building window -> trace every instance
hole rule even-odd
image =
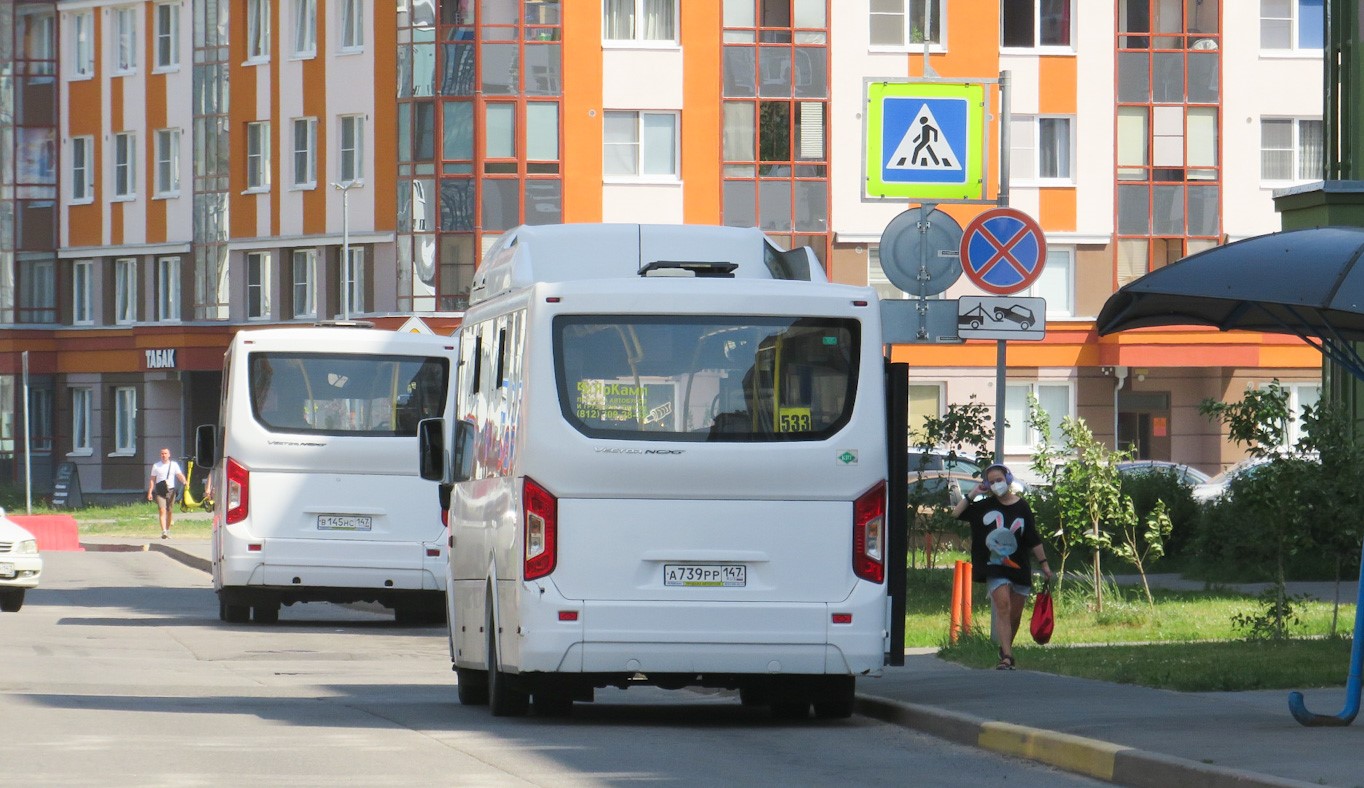
[[[1074,144],[1073,119],[1069,117],[1013,116],[1011,126],[1011,147],[1010,170],[1011,177],[1015,183],[1046,183],[1073,184],[1073,152]]]
[[[248,319],[270,319],[270,253],[255,252],[246,254],[247,275],[246,280],[246,306]]]
[[[72,316],[73,324],[80,325],[93,324],[92,299],[92,286],[93,262],[89,260],[81,260],[73,263],[72,270]]]
[[[180,131],[176,129],[163,129],[156,131],[155,142],[155,154],[156,158],[155,175],[156,179],[155,190],[156,196],[174,196],[178,194],[180,186],[179,179],[179,153]]]
[[[247,63],[256,63],[268,61],[270,50],[270,13],[271,7],[270,0],[247,0]]]
[[[114,134],[114,198],[131,198],[135,196],[136,188],[136,162],[135,135],[131,131]]]
[[[176,257],[164,257],[157,260],[157,320],[165,322],[177,322],[181,319],[180,310],[180,259]]]
[[[676,178],[678,173],[678,115],[668,112],[606,111],[604,119],[604,174],[608,176]]]
[[[879,244],[872,244],[867,247],[868,260],[867,283],[876,290],[881,300],[898,300],[911,297],[890,281],[882,265]]]
[[[116,76],[134,73],[137,66],[137,24],[135,8],[119,8],[114,11],[115,19],[115,45],[112,50],[115,61],[113,72]]]
[[[82,78],[88,78],[94,75],[93,14],[88,11],[72,13],[71,18],[71,36],[72,70],[73,77]]]
[[[341,0],[341,10],[340,47],[342,51],[360,51],[364,45],[364,0]]]
[[[914,455],[914,445],[925,438],[925,422],[931,418],[936,419],[942,415],[943,410],[945,383],[938,382],[910,384],[908,388],[909,408],[908,427],[910,432],[911,454]],[[911,456],[911,471],[915,471],[915,458]]]
[[[603,39],[612,42],[675,42],[677,38],[676,10],[674,0],[605,0],[603,12]]]
[[[872,0],[869,18],[870,42],[873,47],[903,48],[915,45],[922,46],[925,41],[924,30],[928,31],[927,42],[940,48],[943,42],[944,19],[943,12],[946,4],[940,0]]]
[[[1074,315],[1074,248],[1055,248],[1049,245],[1042,270],[1037,279],[1022,295],[1044,298],[1046,302],[1046,312],[1048,316],[1069,317]]]
[[[122,258],[115,260],[115,323],[120,324],[131,324],[137,321],[137,260],[133,258]]]
[[[343,273],[343,288],[342,299],[349,297],[349,313],[353,315],[363,313],[365,300],[364,286],[365,252],[364,248],[351,247],[349,263]]]
[[[29,392],[29,439],[31,449],[36,452],[47,453],[52,450],[52,391],[44,388],[31,388]]]
[[[1302,419],[1304,408],[1310,407],[1315,411],[1320,403],[1322,387],[1319,383],[1285,384],[1289,394],[1288,406],[1291,415],[1285,433],[1285,447],[1290,447],[1296,444],[1305,434]]]
[[[265,121],[247,123],[247,190],[266,191],[270,187],[270,123]]]
[[[1314,51],[1318,56],[1323,48],[1324,34],[1324,0],[1260,0],[1260,46],[1262,50],[1275,51],[1292,51],[1303,50]]]
[[[316,55],[316,0],[293,0],[294,38],[294,57],[311,57]]]
[[[87,203],[93,201],[93,190],[90,170],[92,158],[93,142],[93,136],[72,137],[71,172],[71,203]]]
[[[316,250],[295,250],[292,256],[292,268],[293,312],[294,318],[316,317],[315,287],[316,273]]]
[[[359,115],[340,116],[340,144],[339,179],[343,184],[363,180],[364,176],[363,160],[364,152],[364,116]]]
[[[132,387],[116,387],[114,391],[115,411],[115,454],[124,455],[136,453],[137,417],[137,390]]]
[[[179,5],[170,3],[155,5],[155,46],[156,68],[164,70],[179,67]]]
[[[1070,47],[1072,40],[1072,0],[1003,0],[1001,7],[1001,47],[1013,48]]]
[[[1032,453],[1041,438],[1037,431],[1031,428],[1028,423],[1030,407],[1028,398],[1035,397],[1050,422],[1052,442],[1061,442],[1061,422],[1065,418],[1073,415],[1073,401],[1071,385],[1067,383],[1007,383],[1006,388],[1005,419],[1005,446],[1008,453]]]
[[[55,262],[51,260],[39,260],[19,264],[18,274],[19,284],[17,317],[19,323],[51,323],[56,321],[56,283]]]
[[[301,118],[293,120],[293,186],[301,188],[313,188],[316,184],[316,139],[317,121],[313,118]]]
[[[72,421],[71,428],[72,453],[89,453],[91,449],[91,437],[92,393],[89,388],[70,388]]]
[[[1279,118],[1275,119],[1263,118],[1261,122],[1261,181],[1299,181],[1320,180],[1324,175],[1323,124],[1321,120]]]

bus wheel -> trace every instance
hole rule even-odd
[[[252,609],[252,618],[255,623],[260,624],[273,624],[279,622],[280,610],[280,605],[277,603],[255,605]]]
[[[251,607],[244,605],[238,605],[226,603],[220,601],[219,610],[219,616],[221,621],[228,623],[246,623],[250,617]]]
[[[568,693],[561,691],[542,691],[533,693],[533,705],[536,715],[542,717],[568,717],[571,713],[574,699]]]
[[[497,653],[497,643],[492,616],[489,615],[487,630],[488,634],[488,680],[489,702],[493,716],[524,716],[529,710],[529,694],[510,685],[507,674],[501,673]]]
[[[774,680],[771,689],[770,706],[772,717],[781,720],[802,720],[808,717],[811,704],[810,694],[805,682],[797,677],[784,680]]]
[[[843,719],[852,716],[855,704],[855,679],[851,676],[830,676],[824,678],[814,692],[813,705],[815,716],[821,719]]]
[[[489,684],[487,671],[472,669],[456,668],[457,688],[459,701],[463,705],[474,706],[489,705]]]
[[[750,683],[742,685],[739,689],[739,696],[742,706],[753,707],[765,706],[769,704],[771,695],[769,688],[765,683]]]

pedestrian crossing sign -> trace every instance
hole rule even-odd
[[[917,82],[867,82],[865,182],[867,198],[978,201],[984,198],[985,87],[983,83]]]

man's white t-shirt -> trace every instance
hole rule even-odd
[[[152,477],[153,483],[165,481],[168,489],[173,490],[176,486],[176,479],[183,473],[177,461],[173,460],[163,462],[157,461],[152,467]]]

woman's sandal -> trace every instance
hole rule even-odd
[[[996,667],[996,670],[1015,670],[1015,659],[1011,656],[1001,655],[1000,661]]]

